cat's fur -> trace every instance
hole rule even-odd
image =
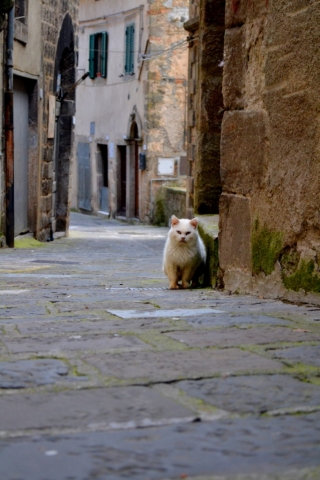
[[[198,222],[197,218],[190,219],[178,219],[174,214],[171,218],[171,228],[165,245],[163,259],[163,270],[170,282],[169,289],[190,288],[190,282],[192,282],[192,286],[198,286],[199,277],[203,274],[206,260],[206,250],[203,242],[197,230]],[[177,283],[181,281],[181,287]]]

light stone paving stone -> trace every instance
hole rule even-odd
[[[265,344],[283,342],[320,341],[320,335],[316,334],[296,328],[274,327],[269,326],[267,327],[257,327],[242,329],[237,328],[219,329],[212,331],[200,331],[174,332],[166,333],[169,337],[193,347],[222,346],[248,345],[253,344]]]
[[[132,386],[126,387],[83,389],[79,391],[57,392],[54,396],[52,392],[29,395],[23,394],[16,396],[13,403],[11,395],[0,395],[0,431],[12,432],[16,430],[57,429],[73,429],[77,430],[129,428],[152,425],[152,423],[166,424],[171,422],[190,421],[196,417],[196,413],[168,398],[164,397],[155,391],[145,387]]]
[[[54,354],[68,353],[74,351],[102,351],[112,349],[121,349],[126,348],[132,350],[141,350],[149,348],[144,342],[137,338],[132,336],[98,335],[93,336],[87,335],[70,335],[67,337],[50,337],[28,338],[23,340],[23,341],[15,339],[11,340],[4,339],[3,342],[9,352],[17,354],[29,352],[41,353],[45,353],[49,355]]]
[[[291,347],[280,350],[275,350],[271,351],[272,355],[276,358],[289,360],[295,362],[303,363],[311,366],[320,367],[320,344],[315,346],[307,346]]]
[[[6,474],[6,480],[71,480],[103,480],[146,479],[155,480],[187,478],[198,475],[240,475],[256,475],[255,480],[261,479],[260,475],[278,473],[279,477],[289,469],[297,469],[319,467],[320,463],[320,413],[298,416],[287,416],[272,418],[253,418],[219,420],[215,422],[200,422],[174,426],[107,432],[84,433],[49,436],[46,435],[0,441],[0,463]]]
[[[279,371],[284,367],[280,362],[268,359],[252,353],[233,348],[233,349],[212,350],[200,351],[188,351],[178,352],[174,351],[154,352],[140,352],[138,356],[133,353],[122,353],[111,355],[97,355],[88,357],[84,356],[83,360],[99,369],[103,374],[123,379],[146,378],[153,382],[166,381],[170,381],[182,378],[192,378],[213,376],[219,374],[240,373],[248,370],[253,371]]]
[[[108,312],[119,317],[124,319],[141,318],[161,318],[184,317],[189,317],[205,315],[212,314],[222,314],[222,311],[209,308],[195,309],[187,309],[177,308],[168,310],[157,309],[152,311],[122,310],[108,310]]]
[[[183,381],[176,384],[177,387],[193,397],[199,398],[208,403],[217,407],[222,408],[230,412],[245,413],[253,413],[257,414],[279,409],[300,408],[315,406],[320,407],[320,385],[313,385],[285,375],[274,374],[276,375],[255,375],[209,379],[194,381]]]

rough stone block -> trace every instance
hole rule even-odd
[[[219,238],[219,256],[220,268],[224,271],[228,268],[237,268],[251,272],[251,208],[251,200],[247,198],[234,195],[222,194],[220,198]]]
[[[266,161],[267,147],[267,114],[263,111],[235,111],[231,112],[225,112],[222,125],[221,140],[221,177],[223,189],[228,192],[237,193],[245,195],[254,193],[258,190],[262,183]]]
[[[224,53],[224,63],[222,89],[225,109],[243,109],[245,105],[244,92],[245,94],[245,75],[247,64],[247,53],[245,43],[245,36],[244,27],[226,30],[225,34]]]

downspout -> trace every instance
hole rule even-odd
[[[12,7],[8,13],[8,18],[6,42],[6,59],[5,70],[6,68],[5,83],[4,105],[5,109],[5,160],[6,204],[6,242],[8,247],[13,248],[14,246],[14,143],[13,130],[14,126],[13,121],[13,52],[14,30],[14,8]]]

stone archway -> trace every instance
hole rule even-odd
[[[66,13],[60,32],[55,61],[54,90],[57,96],[57,109],[55,144],[54,172],[53,191],[53,218],[52,225],[54,231],[60,231],[67,232],[69,224],[69,205],[70,167],[72,152],[72,139],[73,125],[72,118],[75,112],[75,89],[69,91],[75,82],[75,63],[74,40],[74,33],[72,21],[70,15]]]

